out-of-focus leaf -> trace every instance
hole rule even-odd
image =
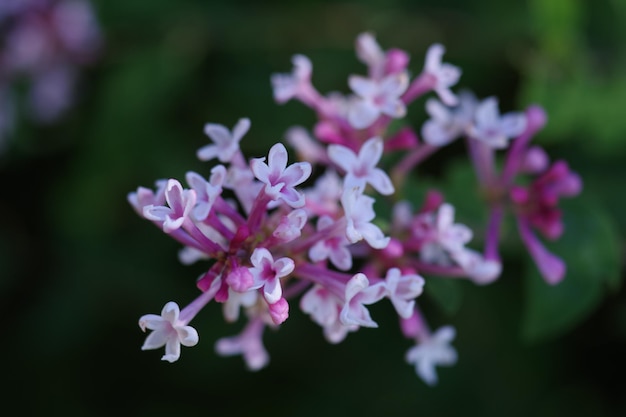
[[[550,286],[544,282],[534,264],[529,265],[526,278],[527,303],[522,326],[523,337],[528,341],[536,341],[557,336],[566,332],[585,319],[602,300],[607,287],[614,290],[620,286],[620,261],[616,228],[612,220],[601,206],[589,202],[589,198],[580,197],[564,205],[565,232],[559,241],[550,246],[550,250],[563,258],[567,265],[567,272],[564,280],[555,286]]]
[[[556,0],[550,1],[534,0],[529,2],[531,16],[537,36],[542,48],[551,56],[562,61],[567,61],[572,55],[579,45],[578,39],[580,35],[580,31],[581,15],[583,12],[580,1],[564,0]]]
[[[461,307],[463,295],[462,282],[454,279],[438,278],[430,278],[426,277],[425,291],[447,315],[454,315],[459,309]]]

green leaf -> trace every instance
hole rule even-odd
[[[462,282],[454,279],[440,278],[426,278],[425,291],[437,304],[445,313],[452,316],[458,311],[461,306],[463,295]]]
[[[565,234],[548,249],[564,259],[567,265],[567,272],[563,281],[555,286],[551,286],[544,282],[534,264],[529,265],[526,278],[526,291],[527,301],[522,324],[522,334],[524,339],[533,342],[558,336],[572,329],[592,312],[602,300],[607,289],[616,290],[621,282],[620,272],[621,262],[619,254],[617,229],[612,220],[602,207],[589,202],[591,200],[580,197],[564,205]]]

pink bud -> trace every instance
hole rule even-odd
[[[277,302],[269,305],[269,312],[272,319],[275,324],[278,325],[284,322],[288,317],[289,307],[288,303],[285,298],[280,298]]]
[[[385,71],[385,75],[397,73],[404,71],[407,67],[409,63],[410,58],[408,54],[404,51],[396,48],[392,48],[386,52]]]
[[[244,267],[237,267],[231,271],[226,278],[226,283],[235,291],[240,292],[244,292],[248,291],[253,284],[253,277],[248,268]]]

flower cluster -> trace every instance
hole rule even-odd
[[[181,311],[175,302],[167,302],[160,316],[150,314],[139,318],[140,328],[152,330],[142,349],[166,348],[165,361],[178,360],[181,346],[194,346],[199,336],[189,323],[209,301],[222,302],[224,320],[235,323],[244,311],[246,324],[239,335],[220,339],[214,348],[219,355],[242,355],[248,368],[256,371],[268,364],[269,356],[261,340],[266,327],[276,328],[286,321],[294,303],[322,328],[323,336],[331,343],[338,343],[362,327],[378,327],[367,307],[386,298],[398,314],[401,333],[415,343],[405,356],[427,384],[437,382],[436,366],[455,364],[458,355],[451,344],[456,332],[450,325],[431,331],[416,301],[427,287],[425,279],[465,278],[480,286],[497,280],[503,270],[498,250],[501,221],[507,208],[517,217],[521,238],[549,284],[558,282],[566,272],[563,262],[544,248],[534,230],[549,238],[558,238],[563,229],[558,208],[558,197],[575,195],[581,190],[581,180],[561,161],[550,166],[544,151],[528,144],[546,120],[542,109],[533,105],[524,112],[500,114],[496,97],[479,100],[467,92],[456,94],[450,89],[460,79],[461,69],[441,61],[445,49],[437,43],[428,49],[422,72],[412,80],[408,72],[409,54],[397,49],[383,50],[371,33],[363,33],[356,40],[356,55],[367,67],[367,76],[353,75],[347,79],[352,93],[322,95],[312,84],[312,63],[303,54],[293,57],[293,72],[271,76],[275,100],[280,104],[295,98],[314,110],[319,118],[311,132],[297,126],[287,130],[287,140],[301,161],[289,164],[289,153],[282,143],[273,144],[266,157],[246,159],[238,145],[252,125],[247,118],[240,119],[232,130],[218,124],[207,124],[204,129],[211,142],[197,152],[198,159],[216,162],[207,178],[194,172],[186,173],[187,188],[176,179],[157,181],[155,189],[139,188],[127,197],[137,213],[183,244],[179,259],[184,263],[206,261],[207,269],[196,281],[201,294]],[[430,191],[419,204],[396,198],[405,178],[430,155],[458,138],[464,138],[490,213],[483,252],[470,247],[474,232],[468,227],[455,221],[455,209],[439,191]],[[430,117],[422,126],[421,138],[408,126],[392,130],[391,121],[405,117],[408,105],[431,91],[439,97],[426,100],[426,111]],[[375,210],[376,200],[391,205],[392,218],[382,220]],[[495,152],[506,148],[506,161],[500,173],[496,171]],[[390,170],[385,170],[385,155],[397,153],[402,159]],[[535,178],[521,185],[527,174]]]
[[[3,0],[0,4],[0,37],[2,41],[0,45],[0,146],[13,128],[17,113],[14,86],[24,80],[28,85],[26,103],[28,107],[26,114],[37,122],[46,123],[55,121],[72,105],[73,93],[79,77],[79,68],[92,62],[96,57],[102,41],[100,32],[90,3],[86,0]]]

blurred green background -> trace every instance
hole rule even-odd
[[[626,3],[618,0],[534,0],[505,2],[494,0],[278,1],[102,0],[93,2],[107,43],[100,60],[85,71],[76,107],[60,123],[42,128],[21,119],[6,151],[0,158],[1,197],[0,282],[4,389],[0,395],[6,410],[17,407],[18,415],[119,416],[317,416],[324,415],[527,416],[626,416],[626,293],[622,285],[626,198],[624,191],[626,79]],[[365,71],[354,55],[354,38],[363,31],[373,31],[383,48],[398,47],[411,53],[413,74],[421,71],[425,49],[436,41],[447,46],[446,60],[464,69],[459,88],[469,87],[480,97],[498,95],[503,113],[537,102],[548,110],[549,125],[537,138],[553,158],[566,158],[583,179],[586,188],[580,198],[566,202],[568,232],[554,250],[570,260],[570,273],[561,287],[547,288],[537,277],[514,233],[504,242],[505,270],[499,282],[483,288],[464,281],[438,290],[445,300],[424,296],[421,304],[432,327],[452,323],[457,329],[458,365],[439,369],[440,385],[428,388],[403,359],[411,343],[403,338],[387,305],[371,309],[381,328],[359,330],[339,345],[326,344],[319,328],[293,306],[291,317],[278,332],[266,332],[265,342],[272,359],[268,368],[254,374],[247,371],[240,357],[220,358],[212,352],[215,339],[237,333],[241,324],[225,325],[218,305],[210,305],[192,322],[201,335],[198,347],[183,350],[181,360],[173,365],[160,361],[161,351],[140,352],[145,335],[138,329],[137,319],[174,299],[182,305],[197,295],[194,283],[203,265],[181,266],[177,259],[178,245],[145,220],[140,219],[126,202],[126,194],[159,178],[182,178],[188,169],[208,175],[209,166],[196,160],[195,151],[208,142],[201,129],[207,121],[233,126],[240,117],[251,117],[253,127],[242,145],[249,156],[260,156],[294,124],[312,127],[315,115],[298,103],[274,104],[269,79],[271,73],[291,71],[291,55],[302,52],[313,60],[315,85],[323,92],[346,89],[347,75]],[[454,146],[421,168],[424,182],[440,184],[452,199],[463,200],[470,180]],[[422,99],[409,107],[409,120],[418,130],[425,118]]]

